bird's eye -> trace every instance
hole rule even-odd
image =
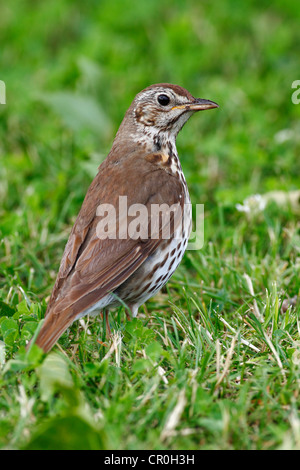
[[[163,94],[162,94],[157,97],[157,99],[158,103],[163,106],[167,106],[169,104],[170,100],[170,99],[167,95]]]

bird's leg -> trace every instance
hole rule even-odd
[[[125,313],[126,315],[127,321],[131,321],[132,319],[132,315],[129,313],[130,312],[125,309]]]
[[[109,313],[107,309],[103,309],[103,316],[105,319],[105,336],[111,337],[111,335],[112,335],[110,326],[109,322],[108,313]]]

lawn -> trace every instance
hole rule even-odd
[[[128,0],[73,2],[67,0],[33,3],[28,0],[15,0],[14,5],[3,3],[0,8],[0,80],[6,84],[6,103],[0,105],[0,449],[226,449],[300,449],[300,317],[300,105],[292,102],[293,82],[300,79],[300,10],[295,0],[224,2],[167,0],[141,2]],[[47,356],[35,346],[27,353],[25,347],[43,317],[67,238],[89,185],[108,152],[123,115],[137,92],[152,83],[171,82],[186,87],[193,95],[216,101],[221,108],[194,116],[178,136],[177,146],[193,204],[205,204],[205,243],[201,250],[187,251],[183,261],[165,288],[143,306],[137,319],[127,323],[123,307],[111,313],[112,339],[105,339],[102,317],[75,322]]]

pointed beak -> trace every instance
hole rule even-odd
[[[172,109],[184,109],[187,111],[200,111],[209,109],[218,108],[219,106],[218,104],[212,101],[204,99],[196,98],[195,100],[190,103],[184,104],[186,105],[181,105],[173,107]]]
[[[191,110],[196,111],[200,111],[208,109],[218,108],[219,106],[218,104],[212,101],[198,98],[193,102],[186,106]]]

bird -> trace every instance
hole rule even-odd
[[[139,307],[158,292],[170,278],[180,263],[187,246],[192,224],[191,203],[188,189],[176,148],[176,137],[189,118],[196,112],[219,107],[214,101],[197,98],[181,86],[167,83],[157,83],[149,86],[137,94],[126,112],[117,132],[110,151],[98,168],[98,172],[89,187],[65,247],[56,279],[41,327],[34,341],[46,354],[74,321],[86,315],[94,316],[103,312],[108,333],[110,333],[108,314],[111,309],[124,304],[127,320],[137,316]],[[124,209],[124,201],[127,205],[128,213]],[[136,216],[143,211],[144,217]],[[160,212],[161,206],[168,209]]]

